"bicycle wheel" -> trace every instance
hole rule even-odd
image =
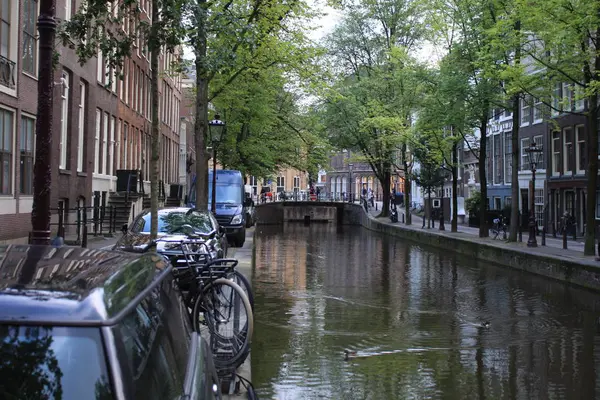
[[[244,291],[247,296],[251,306],[251,307],[254,312],[254,299],[252,290],[251,285],[247,278],[243,274],[236,270],[234,270],[233,274],[230,275],[229,278],[239,285]]]
[[[237,284],[229,279],[219,278],[207,284],[195,303],[193,313],[193,324],[197,331],[205,337],[209,334],[208,341],[212,351],[215,365],[218,370],[234,370],[244,362],[249,353],[251,340],[253,332],[253,315],[250,303],[243,289]]]

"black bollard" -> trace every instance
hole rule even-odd
[[[542,239],[541,244],[542,246],[546,246],[546,230],[545,225],[542,229]]]
[[[567,249],[567,233],[566,228],[563,227],[563,236],[562,234],[563,242],[563,249]]]

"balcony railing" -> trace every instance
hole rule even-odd
[[[12,89],[15,88],[15,71],[16,63],[3,56],[0,56],[0,85],[2,85]]]

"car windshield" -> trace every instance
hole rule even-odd
[[[0,385],[0,399],[82,399],[104,399],[113,398],[107,372],[99,328],[78,328],[29,326],[25,327],[1,325],[0,336],[2,341],[0,353],[0,373],[2,377],[2,385]]]
[[[232,204],[240,204],[242,196],[240,187],[236,185],[217,185],[216,199],[217,203]],[[189,202],[195,205],[196,198],[196,194],[195,187],[192,188],[194,189],[190,191]],[[209,187],[208,200],[210,204],[212,197],[212,189],[213,188]]]
[[[237,185],[217,185],[216,194],[216,201],[218,205],[220,203],[225,204],[240,204],[242,197],[241,187]],[[210,204],[212,201],[212,188],[209,184],[208,200]]]
[[[207,234],[213,231],[214,229],[213,223],[208,213],[196,211],[160,211],[158,218],[158,233],[166,234],[179,232],[186,233],[181,229],[184,224],[191,225],[195,232],[203,234]],[[143,233],[150,233],[151,219],[149,212],[142,217],[144,221],[144,225],[140,232]]]

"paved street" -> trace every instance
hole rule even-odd
[[[572,238],[568,238],[568,250],[574,250],[583,253],[584,247],[583,238],[578,238],[577,241],[573,241]],[[563,250],[562,238],[553,238],[552,235],[546,235],[546,246]],[[469,235],[478,236],[479,234],[479,229],[463,225],[458,225],[458,231]],[[423,219],[415,214],[412,214],[412,227],[422,227]],[[377,202],[377,210],[370,208],[369,213],[374,216],[376,216],[380,214],[382,206],[382,202]],[[523,242],[526,243],[528,239],[528,232],[523,232]],[[404,213],[404,209],[399,209],[399,221],[403,221],[401,220]],[[430,228],[432,229],[439,230],[439,221],[435,221],[435,228]],[[450,222],[445,223],[446,231],[450,231]],[[541,246],[541,235],[537,235],[538,246]],[[495,240],[502,241],[501,235]],[[404,225],[402,222],[398,224]]]

